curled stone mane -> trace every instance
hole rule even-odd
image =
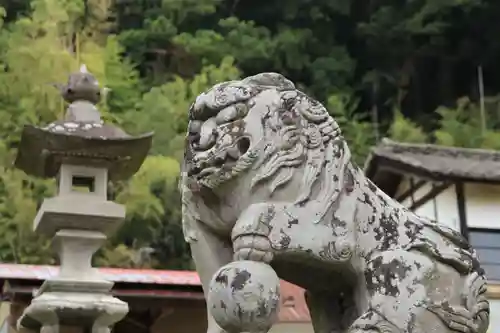
[[[279,91],[295,90],[294,84],[283,76],[276,73],[262,73],[257,75],[248,77],[239,81],[228,81],[217,84],[207,91],[199,95],[191,106],[189,112],[189,118],[192,119],[204,120],[216,115],[222,109],[234,104],[240,103],[244,103],[261,92],[268,89],[275,89]]]
[[[339,153],[337,145],[341,140],[340,130],[323,105],[298,90],[280,92],[280,105],[270,112],[267,122],[268,127],[266,130],[275,132],[274,139],[268,142],[259,166],[258,171],[251,181],[253,186],[267,180],[269,181],[269,189],[271,194],[279,187],[285,185],[295,174],[298,167],[303,166],[302,181],[296,203],[303,203],[309,199],[313,186],[320,176],[325,166],[333,162],[334,156],[328,156]],[[325,179],[327,185],[333,181],[333,174],[331,179]]]
[[[221,174],[216,184],[212,182],[209,186],[215,186],[251,168],[256,171],[251,182],[252,187],[259,185],[267,185],[271,194],[279,187],[284,185],[293,178],[298,168],[303,167],[301,187],[295,203],[300,204],[305,203],[310,197],[313,186],[322,174],[324,178],[321,184],[323,193],[331,200],[334,191],[338,191],[337,183],[342,181],[335,175],[344,174],[337,169],[344,168],[349,160],[348,151],[338,126],[322,104],[295,88],[294,84],[283,76],[275,73],[263,73],[237,81],[231,81],[218,84],[198,97],[189,110],[190,120],[206,120],[212,117],[223,117],[227,109],[232,105],[243,116],[254,106],[260,93],[269,90],[274,90],[276,94],[276,103],[271,103],[267,106],[268,112],[263,119],[264,135],[245,155],[240,158],[237,164],[229,173]]]

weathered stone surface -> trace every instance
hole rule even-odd
[[[31,303],[26,309],[19,321],[18,326],[36,330],[45,327],[50,333],[50,328],[57,330],[63,325],[76,326],[84,328],[92,328],[96,333],[102,328],[107,328],[123,318],[128,313],[128,304],[107,294],[81,293],[59,292],[46,292],[33,299]]]
[[[112,201],[103,200],[99,200],[85,193],[76,193],[70,195],[60,196],[45,199],[34,221],[34,227],[37,232],[50,236],[54,236],[57,231],[63,229],[75,229],[97,231],[104,233],[107,235],[112,234],[120,225],[125,217],[125,207]]]
[[[305,288],[315,332],[444,332],[485,333],[489,320],[489,305],[485,295],[486,281],[475,252],[461,235],[450,229],[413,213],[389,197],[374,185],[351,160],[349,148],[336,122],[319,102],[296,89],[290,81],[276,73],[264,73],[238,81],[220,83],[198,97],[189,111],[190,121],[186,144],[183,179],[181,183],[183,196],[183,227],[206,293],[212,277],[220,268],[233,260],[250,260],[270,263],[280,277]],[[223,331],[210,315],[208,332],[218,333]]]
[[[235,261],[222,267],[214,276],[210,284],[207,302],[211,313],[218,324],[228,332],[238,332],[242,331],[252,333],[268,332],[277,319],[280,295],[280,281],[274,270],[267,264],[255,261]]]
[[[59,190],[57,196],[45,200],[35,219],[35,231],[54,237],[53,244],[59,256],[61,268],[58,276],[44,282],[18,322],[20,331],[34,330],[46,333],[74,333],[78,332],[109,333],[111,327],[128,313],[128,304],[109,295],[113,282],[105,280],[92,265],[92,257],[106,239],[119,225],[125,216],[125,207],[107,200],[108,180],[128,179],[138,170],[147,154],[151,143],[152,133],[137,137],[131,137],[118,127],[104,124],[95,105],[101,97],[101,90],[95,77],[82,66],[80,72],[71,75],[66,85],[59,87],[66,102],[70,103],[63,121],[57,121],[44,128],[29,126],[24,128],[15,166],[30,175],[41,177],[57,177]]]
[[[27,125],[23,129],[17,156],[15,162],[16,167],[33,176],[46,178],[57,177],[62,164],[107,169],[107,177],[111,180],[122,180],[127,179],[137,172],[151,147],[153,132],[133,137],[125,133],[122,129],[111,124],[105,124],[101,119],[99,111],[95,105],[101,99],[101,90],[95,77],[82,66],[79,72],[71,74],[67,84],[59,87],[65,101],[69,103],[64,120],[58,120],[43,128]]]

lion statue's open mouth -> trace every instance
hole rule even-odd
[[[250,149],[252,145],[252,134],[246,133],[244,118],[248,109],[248,105],[240,103],[236,105],[230,105],[217,113],[216,116],[205,119],[191,119],[188,134],[189,149],[192,157],[188,170],[188,176],[193,177],[201,184],[207,187],[212,188],[229,179],[250,165],[253,159]]]
[[[194,176],[200,180],[201,180],[205,177],[224,171],[222,170],[231,171],[237,164],[238,160],[248,152],[250,145],[250,138],[246,137],[241,137],[234,140],[226,146],[215,149],[198,151],[194,158],[194,167],[189,170],[189,176]]]
[[[187,172],[190,177],[197,179],[198,183],[207,187],[213,188],[237,175],[248,168],[257,158],[258,152],[256,147],[262,134],[262,129],[248,127],[247,117],[260,117],[263,115],[255,115],[263,110],[251,110],[255,107],[263,104],[255,101],[262,92],[272,90],[289,90],[294,89],[294,85],[283,77],[270,74],[256,77],[251,77],[241,81],[232,81],[219,84],[199,96],[191,107],[189,112],[190,120],[188,132],[188,143],[187,148],[189,157]]]

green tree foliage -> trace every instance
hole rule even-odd
[[[389,136],[394,140],[397,141],[413,143],[426,143],[429,139],[429,135],[419,126],[416,123],[405,117],[403,115],[399,110],[395,110],[394,118],[390,127],[388,131]]]
[[[480,107],[476,104],[471,102],[469,98],[463,97],[458,100],[455,107],[440,107],[435,111],[438,119],[436,125],[432,131],[426,132],[414,122],[403,116],[400,112],[396,112],[395,116],[388,133],[392,139],[398,141],[416,143],[423,143],[430,142],[441,145],[469,148],[476,148],[500,150],[500,133],[497,121],[494,121],[494,115],[486,112],[483,116],[480,111]]]
[[[36,235],[32,231],[33,219],[36,213],[37,207],[37,203],[41,197],[48,195],[53,194],[53,187],[50,182],[32,179],[25,176],[22,172],[2,167],[0,179],[0,232],[2,239],[0,242],[0,260],[4,262],[29,263],[33,264],[48,263],[54,263],[48,241]]]
[[[126,127],[133,132],[147,132],[153,130],[155,134],[154,141],[151,153],[172,156],[180,160],[183,152],[184,139],[187,126],[187,110],[196,96],[218,82],[236,79],[240,74],[239,70],[233,66],[233,57],[224,57],[218,66],[212,65],[205,66],[200,72],[191,79],[185,80],[176,75],[170,82],[154,87],[143,95],[138,104],[138,109],[128,113],[124,118],[127,123]]]
[[[493,121],[485,121],[486,127],[482,126],[483,121],[479,106],[473,103],[467,98],[463,98],[457,101],[457,107],[452,109],[444,107],[438,108],[436,112],[440,115],[439,125],[438,129],[434,132],[436,143],[444,145],[471,148],[500,149],[500,133],[498,130],[498,125]]]
[[[54,181],[34,179],[11,167],[23,125],[28,124],[42,125],[61,117],[64,107],[58,92],[52,84],[65,81],[69,73],[77,69],[80,62],[85,63],[103,84],[111,89],[110,97],[100,106],[106,118],[115,120],[117,116],[133,109],[140,99],[139,81],[138,76],[130,62],[122,59],[122,49],[113,35],[104,37],[96,33],[89,33],[88,27],[81,24],[86,13],[83,1],[36,0],[31,3],[32,10],[31,15],[19,19],[0,31],[0,41],[3,47],[0,56],[0,91],[1,101],[0,156],[2,171],[0,181],[0,206],[1,212],[0,235],[0,260],[24,263],[50,263],[55,260],[49,249],[47,240],[40,238],[31,231],[34,217],[37,209],[43,198],[54,193]],[[124,247],[118,243],[115,249],[108,246],[107,253],[111,256],[100,260],[112,264],[114,254]],[[174,178],[178,176],[178,167],[173,166],[168,169]],[[142,207],[130,200],[127,205],[138,209]],[[75,36],[79,37],[78,45],[74,45]],[[132,212],[129,219],[133,219],[138,215]],[[86,18],[85,23],[92,24],[91,18]],[[117,258],[118,262],[124,262],[123,258]]]
[[[191,268],[189,253],[181,235],[179,195],[177,187],[189,105],[198,94],[215,83],[267,71],[279,72],[291,78],[299,87],[325,104],[339,124],[352,150],[354,159],[360,166],[379,137],[388,136],[399,141],[495,149],[500,149],[500,102],[496,95],[500,90],[499,69],[500,45],[496,36],[500,27],[500,3],[490,0],[457,0],[367,1],[357,0],[132,0],[5,0],[0,11],[0,89],[0,260],[23,263],[52,263],[56,260],[48,247],[49,241],[31,232],[34,215],[43,198],[54,194],[54,181],[31,178],[11,167],[23,124],[43,125],[63,116],[64,106],[54,83],[64,83],[68,74],[84,62],[109,91],[99,106],[105,119],[118,124],[131,133],[156,132],[151,153],[136,176],[129,181],[112,184],[113,198],[127,207],[127,217],[122,227],[100,252],[96,264],[120,267],[146,267]],[[478,105],[477,65],[483,68],[486,94],[490,95],[483,114]]]
[[[361,166],[363,165],[364,159],[368,156],[371,146],[376,143],[376,127],[362,114],[356,114],[355,112],[357,105],[348,95],[333,95],[329,97],[327,107],[331,114],[337,122],[342,131],[344,136],[349,144],[354,162]]]
[[[102,251],[99,260],[100,265],[127,267],[138,267],[164,265],[171,267],[181,268],[190,264],[187,255],[187,246],[182,235],[182,228],[180,222],[180,203],[177,188],[178,178],[180,171],[178,162],[173,158],[161,156],[149,156],[137,174],[129,182],[118,184],[120,188],[116,197],[117,202],[125,204],[127,209],[127,218],[123,226],[113,238],[106,248]],[[147,261],[151,258],[140,258],[151,245],[158,252],[155,257],[161,262]]]

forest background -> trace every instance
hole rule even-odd
[[[180,205],[177,184],[188,106],[197,94],[215,83],[267,71],[280,72],[294,81],[300,88],[324,103],[343,129],[358,163],[362,164],[372,146],[385,136],[404,142],[427,142],[453,146],[500,149],[500,37],[500,2],[496,0],[30,0],[0,0],[0,234],[0,262],[51,264],[56,261],[47,241],[31,232],[33,218],[43,198],[54,193],[54,181],[31,178],[11,167],[23,124],[44,125],[62,116],[65,107],[52,83],[63,82],[84,63],[110,91],[99,106],[107,120],[118,124],[131,133],[155,131],[154,147],[139,173],[130,181],[113,185],[114,198],[127,206],[127,221],[96,258],[96,264],[108,266],[189,269],[193,267],[181,231]]]

